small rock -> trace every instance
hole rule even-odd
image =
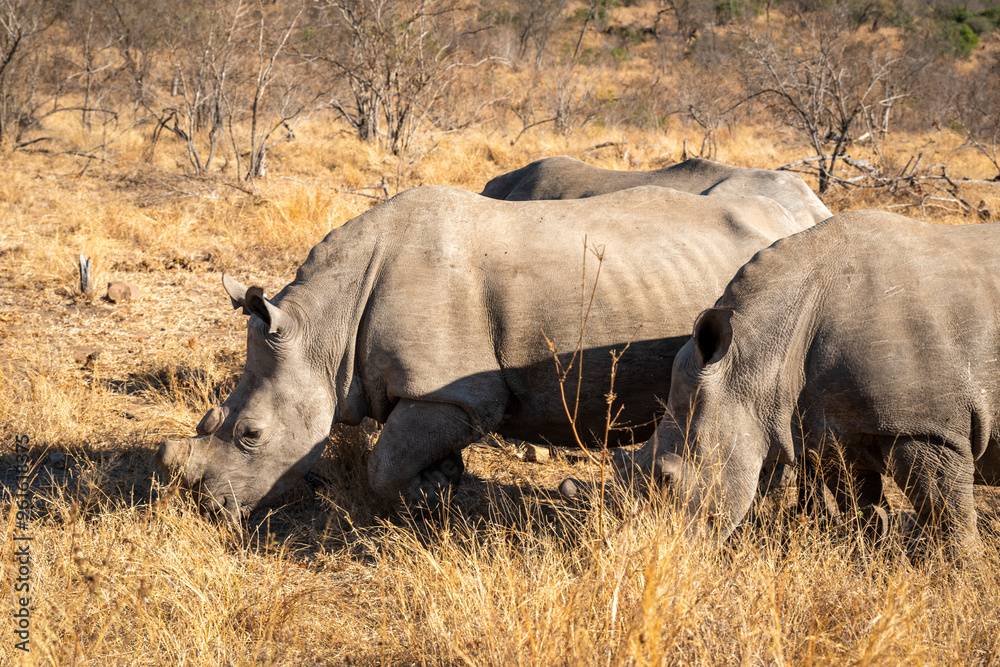
[[[51,452],[48,456],[48,462],[49,466],[55,469],[65,469],[67,458],[65,453],[61,452]]]
[[[138,287],[132,283],[121,281],[117,281],[109,283],[107,297],[111,302],[116,303],[138,299],[140,295]]]
[[[103,350],[101,348],[87,347],[82,347],[74,349],[73,360],[78,363],[83,363],[92,357],[96,358],[99,357]]]
[[[548,461],[550,458],[550,452],[547,447],[543,447],[528,443],[525,450],[524,460],[532,462],[542,463]]]
[[[558,488],[559,492],[564,498],[573,499],[578,496],[580,489],[579,482],[572,478],[565,478]]]

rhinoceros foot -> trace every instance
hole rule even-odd
[[[415,508],[432,512],[436,511],[450,500],[450,495],[451,488],[460,485],[464,471],[464,463],[460,451],[452,453],[421,471],[410,485],[403,493],[403,499],[409,505]]]

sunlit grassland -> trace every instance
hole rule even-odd
[[[468,475],[447,515],[430,522],[387,514],[369,500],[363,467],[373,429],[337,429],[318,470],[327,482],[299,488],[270,516],[260,515],[243,531],[204,519],[174,491],[154,483],[151,455],[162,438],[190,435],[201,416],[229,392],[244,363],[243,321],[220,288],[222,271],[274,293],[290,280],[308,252],[329,230],[407,186],[446,184],[479,191],[488,179],[546,155],[568,154],[613,169],[649,169],[676,163],[701,134],[684,130],[655,133],[589,127],[570,137],[539,129],[511,144],[511,135],[476,131],[441,136],[398,157],[358,141],[333,122],[316,119],[299,130],[299,140],[273,150],[270,175],[249,195],[218,181],[191,182],[170,171],[171,146],[162,145],[152,166],[141,161],[143,134],[124,138],[119,156],[92,165],[72,154],[5,153],[0,194],[0,473],[10,469],[15,435],[30,437],[35,466],[30,654],[15,653],[10,613],[0,614],[0,664],[305,664],[577,665],[678,664],[996,664],[1000,657],[1000,563],[995,512],[980,517],[987,548],[982,563],[959,568],[935,556],[916,563],[895,548],[873,554],[848,531],[824,530],[782,513],[744,531],[724,547],[686,541],[665,507],[612,511],[595,503],[568,505],[553,493],[563,474],[593,479],[598,471],[583,465],[524,463],[506,449],[478,445],[467,450]],[[991,168],[949,130],[889,138],[879,148],[902,167],[913,154],[947,165],[951,177],[988,178]],[[739,127],[721,131],[718,159],[736,165],[775,168],[803,155],[780,131]],[[908,200],[878,191],[836,189],[826,199],[832,211],[905,205]],[[115,305],[101,299],[108,280],[134,281],[143,293],[139,301]],[[76,259],[80,252],[94,259],[97,290],[89,296],[79,294]],[[1000,214],[997,185],[967,184],[963,196]],[[1,558],[8,565],[14,552],[15,508],[5,497]],[[931,207],[927,219],[951,225],[979,222],[953,209]],[[5,569],[0,590],[11,601],[11,569]],[[89,139],[66,128],[66,146]],[[920,217],[920,207],[892,209]],[[862,144],[851,155],[870,158]]]

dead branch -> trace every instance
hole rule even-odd
[[[902,209],[919,207],[925,216],[928,208],[954,208],[950,204],[964,215],[975,215],[984,220],[990,220],[993,216],[984,204],[975,205],[961,194],[961,185],[968,183],[987,183],[991,181],[973,181],[966,179],[954,179],[947,172],[947,166],[941,162],[921,169],[922,153],[911,157],[897,175],[886,174],[883,169],[866,160],[840,156],[841,168],[828,175],[830,185],[839,185],[844,187],[874,189],[884,188],[889,194],[896,195],[907,194],[918,197],[916,201],[891,205],[887,209]],[[784,165],[777,169],[820,175],[828,156],[817,155],[803,158]]]
[[[364,186],[357,188],[349,189],[345,189],[313,183],[296,178],[283,176],[282,179],[336,192],[346,194],[351,194],[366,197],[380,201],[384,201],[388,199],[387,186],[385,182],[376,186]],[[382,190],[384,196],[373,195],[362,192],[364,190]]]

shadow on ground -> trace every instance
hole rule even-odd
[[[321,552],[346,552],[368,562],[380,533],[404,528],[426,545],[436,544],[443,530],[459,529],[466,534],[502,532],[507,540],[517,541],[530,536],[546,535],[573,547],[596,519],[596,501],[586,498],[570,502],[557,492],[558,483],[568,472],[593,479],[596,467],[528,464],[515,458],[510,451],[480,442],[466,450],[467,471],[446,509],[435,512],[414,512],[378,506],[368,490],[365,470],[367,446],[375,436],[371,428],[339,432],[340,442],[331,443],[310,479],[297,484],[275,509],[257,511],[243,526],[243,546],[267,551],[277,544],[294,550],[304,561]],[[72,451],[33,451],[29,490],[34,521],[62,523],[70,507],[86,520],[105,513],[148,507],[170,491],[157,481],[152,446],[133,446],[114,449],[76,448]],[[976,502],[983,541],[1000,542],[1000,494],[994,489],[976,487]],[[785,539],[803,518],[789,512],[773,515],[762,525],[747,525],[734,539]],[[16,456],[0,456],[0,493],[6,503],[13,499],[19,479]],[[893,530],[906,542],[912,542],[916,531],[912,509],[900,506],[893,497]],[[610,501],[605,509],[614,524],[632,509],[617,508]],[[191,521],[203,520],[191,504]]]
[[[27,488],[36,520],[47,521],[58,517],[58,506],[75,504],[84,515],[110,511],[147,504],[157,498],[157,486],[154,482],[153,448],[133,446],[117,449],[76,447],[71,451],[51,449],[30,452],[30,469],[26,476],[29,483]],[[0,493],[6,503],[14,496],[20,478],[16,455],[0,456]]]

